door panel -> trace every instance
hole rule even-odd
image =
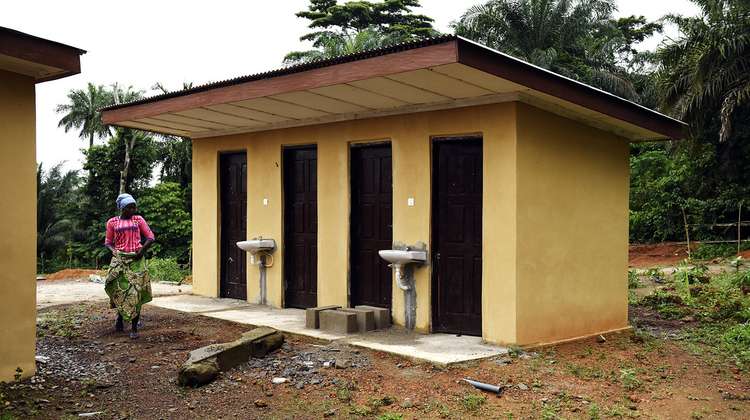
[[[378,251],[382,249],[390,249],[392,245],[392,164],[390,144],[353,147],[351,151],[351,219],[350,235],[351,305],[368,305],[391,308],[392,286],[392,278],[391,271],[386,262],[379,257]]]
[[[247,166],[245,153],[233,153],[220,155],[220,173],[221,249],[220,296],[245,300],[247,299],[246,254],[236,246],[236,242],[246,240],[247,212]]]
[[[432,223],[433,273],[433,331],[481,336],[482,227],[482,139],[436,140],[433,149],[433,219]]]
[[[284,178],[284,259],[285,307],[307,308],[317,306],[317,151],[315,146],[285,149],[283,158]]]

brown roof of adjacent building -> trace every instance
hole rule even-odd
[[[85,50],[57,42],[45,39],[8,28],[0,27],[0,69],[33,77],[38,82],[52,80],[80,73],[80,55],[85,54]]]

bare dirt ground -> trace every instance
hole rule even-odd
[[[676,340],[626,333],[609,336],[601,343],[594,339],[448,368],[438,368],[379,353],[291,337],[281,350],[222,375],[217,381],[200,389],[183,389],[176,385],[176,371],[193,348],[234,339],[248,327],[201,316],[148,307],[144,311],[145,324],[140,339],[133,341],[113,331],[113,315],[104,303],[90,303],[41,309],[38,341],[39,373],[32,378],[0,386],[0,418],[78,418],[82,414],[97,418],[124,419],[187,418],[437,418],[530,418],[599,418],[614,417],[677,418],[750,418],[750,375],[727,363],[708,356]],[[661,321],[656,314],[640,309],[631,311],[633,324],[662,337],[689,325],[680,321]],[[465,377],[505,386],[504,392],[500,397],[477,391],[459,380]],[[325,362],[348,361],[348,368],[323,367]],[[289,381],[280,385],[271,384],[272,377],[287,377]]]
[[[676,265],[683,260],[687,258],[687,250],[685,244],[669,243],[662,243],[658,244],[633,244],[629,246],[629,266],[633,268],[648,268],[658,266],[672,266]]]
[[[46,281],[67,280],[71,280],[88,279],[90,275],[94,274],[97,275],[104,275],[105,272],[101,270],[87,269],[64,269],[44,276]]]

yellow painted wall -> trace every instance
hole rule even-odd
[[[349,143],[391,140],[393,152],[393,239],[409,244],[430,241],[431,137],[482,134],[484,139],[484,201],[484,234],[483,282],[484,338],[497,342],[515,342],[515,157],[515,103],[505,103],[476,107],[405,115],[193,140],[194,292],[202,295],[217,296],[218,292],[218,154],[223,151],[247,150],[248,159],[248,237],[260,235],[276,239],[279,246],[283,248],[281,158],[283,145],[318,144],[318,305],[348,305],[349,179]],[[417,330],[428,331],[430,327],[430,267],[416,270],[417,304]],[[268,269],[268,302],[274,306],[282,306],[283,251],[274,253],[274,266]],[[403,325],[403,294],[393,281],[393,312],[395,323]],[[248,266],[248,301],[257,300],[258,272],[256,267]],[[407,207],[407,197],[415,197],[415,206]],[[268,207],[262,204],[263,197],[269,199]]]
[[[628,142],[624,139],[524,104],[519,104],[517,126],[518,133],[517,228],[517,343],[522,344],[547,343],[627,327],[628,190],[629,186]]]
[[[35,93],[34,80],[28,77],[0,70],[0,198],[0,271],[0,381],[13,380],[16,368],[21,367],[24,377],[35,373],[36,278],[36,181],[35,132]]]

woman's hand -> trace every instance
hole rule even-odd
[[[142,247],[136,252],[136,259],[139,259],[143,257],[154,242],[154,239],[147,239],[144,243]]]

